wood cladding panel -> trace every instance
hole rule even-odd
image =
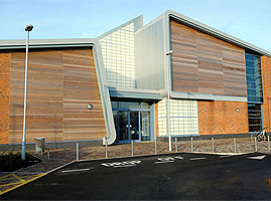
[[[62,51],[58,50],[52,51],[29,51],[28,74],[27,107],[26,120],[26,138],[27,142],[34,142],[35,137],[46,137],[46,141],[54,141],[62,138],[63,104],[63,85],[62,87],[63,78]],[[11,55],[11,72],[10,95],[10,126],[9,143],[20,143],[22,138],[23,116],[24,83],[25,56],[25,52],[13,52]]]
[[[172,75],[173,91],[182,92],[208,93],[216,95],[239,96],[243,97],[247,95],[246,86],[245,63],[245,54],[244,50],[236,46],[227,43],[214,37],[201,32],[171,20],[171,47],[174,52],[172,56]]]
[[[36,137],[45,137],[47,142],[78,140],[88,140],[101,139],[106,136],[106,131],[102,107],[96,75],[96,71],[91,48],[77,48],[75,49],[59,49],[31,50],[29,53],[28,76],[27,108],[26,125],[26,132],[27,142],[33,142]],[[25,52],[11,52],[10,108],[9,123],[9,143],[20,143],[22,138],[23,116],[24,73],[25,63]],[[88,110],[86,105],[90,103],[94,106],[94,110]]]
[[[63,124],[64,128],[63,139],[66,141],[78,139],[83,140],[87,138],[92,139],[101,139],[106,136],[106,130],[103,115],[103,111],[100,99],[98,84],[94,62],[92,52],[88,50],[80,51],[74,50],[69,51],[64,51],[63,55],[64,71],[64,103]],[[87,110],[87,105],[91,103],[93,106],[93,110]]]

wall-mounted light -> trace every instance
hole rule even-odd
[[[88,104],[87,108],[88,106],[88,109],[92,110],[93,109],[93,105],[92,104]]]
[[[173,50],[170,50],[166,52],[167,57],[168,55],[172,55],[173,54]]]
[[[240,111],[238,107],[236,110],[238,113]]]

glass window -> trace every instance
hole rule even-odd
[[[259,104],[248,104],[248,111],[249,127],[249,131],[251,132],[258,131],[262,129],[262,120],[261,105]]]
[[[139,109],[140,107],[140,106],[139,102],[119,102],[119,108],[126,109]]]
[[[262,129],[262,114],[261,105],[263,102],[263,94],[261,68],[261,61],[260,56],[247,53],[245,54],[246,64],[246,69],[247,87],[248,109],[249,131],[252,132],[257,131]]]
[[[149,103],[145,102],[136,102],[120,101],[111,101],[112,107],[114,109],[118,109],[116,108],[123,109],[150,109],[150,107]]]
[[[261,61],[260,56],[251,54],[250,53],[246,53],[245,55],[246,63],[246,68],[247,88],[247,92],[248,102],[251,103],[262,103],[263,101],[262,81],[261,70]]]
[[[118,102],[116,101],[111,101],[112,108],[118,108]]]

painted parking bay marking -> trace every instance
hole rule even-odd
[[[81,169],[67,170],[61,172],[64,173],[76,172],[89,171],[90,169],[91,168],[87,168],[85,169]]]
[[[107,163],[103,163],[100,165],[107,167],[119,168],[126,167],[134,167],[140,164],[142,162],[140,161],[126,161],[122,162],[117,162]]]
[[[206,158],[207,157],[202,157],[200,158],[191,158],[190,161],[201,160],[205,160]]]
[[[176,159],[179,160],[183,160],[184,158],[180,156],[175,156],[177,157],[171,157],[157,158],[158,161],[154,163],[157,164],[161,164],[170,163],[174,163]]]
[[[228,158],[234,156],[232,155],[221,155],[223,156],[219,156],[219,158]]]
[[[248,159],[261,160],[265,158],[267,156],[265,155],[260,155],[262,156],[249,157],[248,158]]]

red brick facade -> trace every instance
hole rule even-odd
[[[8,53],[0,52],[0,144],[6,144],[8,143],[9,125],[9,104],[10,76],[10,53]]]
[[[248,118],[248,110],[246,102],[236,102],[214,101],[198,101],[198,110],[199,132],[200,135],[207,135],[226,134],[249,133]]]
[[[271,128],[270,129],[271,123],[271,117],[270,119],[271,111],[271,58],[266,56],[263,56],[262,59],[262,67],[263,85],[264,98],[263,111],[263,115],[264,127],[267,127],[267,131],[270,132]]]

